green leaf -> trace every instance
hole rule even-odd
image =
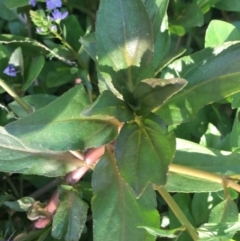
[[[173,95],[182,89],[187,83],[187,81],[183,79],[178,78],[165,80],[163,79],[155,79],[151,78],[153,79],[146,79],[141,81],[134,91],[134,96],[136,100],[139,100],[141,104],[141,108],[137,113],[141,115],[146,115],[150,113],[153,109],[160,106],[168,99]]]
[[[82,112],[81,113],[82,116],[96,116],[100,115],[107,116],[112,116],[118,119],[119,121],[124,122],[128,121],[134,118],[134,116],[127,104],[122,100],[116,97],[112,92],[107,90],[103,92],[93,104]]]
[[[195,176],[191,176],[180,174],[173,172],[169,172],[166,186],[165,186],[168,192],[175,192],[192,193],[211,192],[216,192],[223,189],[222,185],[218,183],[212,182],[199,178],[193,177]]]
[[[80,25],[78,20],[77,19],[74,15],[71,15],[64,19],[63,23],[66,31],[65,36],[65,38],[66,40],[75,51],[78,51],[80,47],[80,43],[79,41],[80,37],[84,35],[84,31],[82,30],[81,25]]]
[[[153,66],[155,71],[159,69],[165,56],[167,55],[170,49],[170,45],[171,41],[168,29],[167,9],[169,1],[170,0],[158,0],[154,1],[148,0],[142,0],[144,3],[153,26],[154,42],[154,53]]]
[[[26,81],[22,87],[22,90],[25,91],[30,87],[33,82],[37,78],[43,67],[45,62],[45,58],[42,56],[40,56],[36,58],[32,60],[33,61],[29,64],[25,74]]]
[[[97,51],[100,68],[101,73],[107,82],[113,81],[116,88],[120,90],[121,86],[125,86],[132,92],[134,88],[141,79],[147,78],[153,76],[152,64],[153,56],[153,47],[154,43],[153,39],[152,26],[144,5],[141,0],[134,0],[130,1],[126,0],[106,0],[101,2],[97,16],[96,35]]]
[[[230,134],[230,145],[232,149],[232,150],[237,149],[240,147],[240,122],[239,124],[240,109],[237,109],[237,113],[236,111],[234,122],[232,126],[232,130]]]
[[[210,47],[215,45],[222,44],[225,42],[230,41],[235,41],[240,40],[240,33],[236,27],[233,24],[229,23],[219,20],[212,20],[208,26],[205,37],[205,47]]]
[[[89,118],[81,117],[80,114],[89,104],[88,98],[84,89],[83,85],[78,85],[65,93],[61,96],[45,107],[40,109],[33,113],[21,119],[11,123],[6,126],[6,130],[10,133],[18,137],[27,145],[37,149],[64,150],[76,150],[100,146],[108,143],[115,138],[117,134],[118,124],[115,119],[105,118]]]
[[[9,9],[4,3],[0,2],[0,15],[2,19],[9,21],[15,20],[17,18],[17,14],[13,14],[15,13]]]
[[[156,237],[157,236],[164,237],[173,238],[177,237],[178,233],[183,231],[187,228],[183,227],[181,227],[174,229],[168,230],[162,229],[158,229],[150,227],[139,226],[138,228],[142,228],[146,229],[149,233]]]
[[[55,214],[54,213],[52,228],[52,236],[57,239],[61,239],[63,236],[65,241],[68,241],[79,240],[87,218],[88,205],[79,197],[79,193],[75,190],[71,191],[63,191],[63,192],[60,196],[60,204]]]
[[[230,197],[227,197],[226,199],[214,207],[211,212],[209,218],[209,223],[220,223],[233,222],[237,222],[238,220],[238,208],[234,201],[231,200]]]
[[[200,7],[203,13],[204,14],[208,12],[214,4],[222,0],[196,0],[197,5]]]
[[[5,44],[9,45],[14,48],[22,47],[21,48],[24,53],[24,56],[35,57],[39,56],[40,55],[44,55],[48,54],[52,59],[54,57],[65,63],[69,65],[75,65],[76,63],[71,61],[60,55],[56,52],[50,49],[46,46],[43,44],[32,39],[23,37],[21,36],[7,34],[4,34],[0,35],[0,44]]]
[[[173,163],[205,171],[210,172],[216,173],[223,176],[235,177],[239,177],[240,170],[239,159],[240,153],[234,152],[222,151],[204,147],[195,143],[177,138],[177,150],[174,158]],[[168,178],[166,187],[168,191],[173,192],[208,192],[210,191],[215,192],[223,189],[222,185],[220,184],[209,181],[192,176],[179,174],[170,172],[168,175]],[[181,183],[181,185],[178,184]]]
[[[173,198],[179,207],[191,224],[195,227],[194,219],[193,219],[190,208],[191,202],[191,198],[189,194],[183,193],[178,193],[174,195],[173,194]],[[169,228],[172,229],[178,228],[181,224],[177,217],[175,215],[171,208],[168,213],[169,213]],[[183,241],[188,241],[192,240],[186,230],[179,234],[178,240]]]
[[[156,199],[155,194],[150,184],[139,199],[136,199],[129,186],[124,181],[120,175],[117,168],[116,163],[111,153],[108,149],[105,154],[95,167],[92,180],[94,196],[92,202],[92,206],[94,225],[94,241],[101,241],[103,240],[108,241],[119,241],[123,240],[140,241],[153,241],[156,239],[146,231],[142,229],[136,228],[139,226],[149,226],[155,228],[159,227],[159,215],[156,209]]]
[[[227,11],[235,11],[233,12],[237,11],[236,12],[240,11],[240,0],[236,0],[226,1],[222,0],[218,2],[213,6],[216,8]]]
[[[166,25],[165,27],[166,22],[163,21],[166,14],[167,9],[169,1],[170,0],[157,0],[153,1],[149,0],[142,0],[142,1],[145,5],[150,19],[152,23],[154,37],[155,41],[158,35],[163,29],[163,32],[166,28]]]
[[[148,183],[151,182],[157,185],[165,185],[167,177],[168,166],[172,160],[175,150],[175,138],[173,133],[167,133],[161,126],[161,122],[154,115],[146,119],[139,119],[133,123],[127,123],[123,126],[117,139],[115,151],[115,155],[120,172],[122,176],[133,189],[136,195],[139,196]]]
[[[16,49],[15,49],[10,58],[9,63],[10,64],[14,65],[15,67],[19,67],[20,69],[21,74],[23,75],[24,73],[24,68],[23,57],[21,48],[20,47]]]
[[[231,239],[235,232],[236,233],[240,228],[240,222],[228,222],[226,223],[208,223],[204,224],[198,228],[199,237],[200,237],[199,241],[216,241],[223,240],[234,241],[235,239],[233,240]]]
[[[7,0],[6,2],[6,6],[11,9],[14,8],[22,7],[28,5],[29,5],[29,0]]]
[[[240,42],[231,42],[212,48],[208,48],[186,57],[184,57],[172,63],[166,70],[162,77],[166,79],[169,79],[178,77],[186,79],[188,82],[187,86],[181,91],[165,102],[156,112],[167,124],[175,124],[188,121],[193,118],[202,107],[213,102],[238,92],[240,91],[240,73],[238,65],[240,61]]]
[[[26,212],[29,208],[30,207],[31,207],[35,200],[31,197],[24,197],[20,199],[15,201],[5,201],[4,203],[5,205],[13,210],[20,212]]]
[[[15,137],[9,135],[1,126],[0,131],[0,171],[3,172],[21,173],[26,174],[31,174],[49,176],[49,177],[62,176],[69,172],[74,170],[84,165],[75,157],[70,153],[47,151],[41,151],[33,149],[28,148],[22,144],[22,142]]]
[[[193,217],[196,224],[196,226],[198,226],[204,223],[208,222],[209,215],[211,211],[221,200],[216,193],[208,192],[210,193],[195,193],[193,196],[191,204],[191,212]]]
[[[219,131],[213,124],[209,123],[208,126],[208,128],[205,134],[201,137],[200,144],[201,145],[207,147],[214,148],[218,149],[219,143],[220,145],[221,137],[221,133]]]
[[[50,103],[57,98],[56,96],[43,94],[37,94],[35,95],[30,95],[22,97],[21,99],[26,103],[35,111],[45,106]],[[7,105],[21,118],[26,116],[29,114],[15,101],[14,101]]]
[[[43,75],[47,85],[50,88],[57,87],[72,81],[72,82],[76,79],[77,75],[77,73],[72,72],[72,68],[61,62],[57,61],[53,61],[44,66],[43,73],[42,71],[41,76],[43,79]],[[43,74],[46,73],[46,75]]]
[[[88,35],[80,38],[80,42],[81,42],[83,48],[96,63],[97,61],[96,57],[97,55],[96,44],[96,40],[95,33],[91,33]]]
[[[197,5],[195,1],[189,4],[190,3],[185,3],[176,1],[174,4],[175,6],[176,11],[174,11],[174,17],[172,17],[171,25],[176,25],[181,26],[186,29],[198,26],[199,27],[203,25],[204,21],[202,12],[198,5]]]

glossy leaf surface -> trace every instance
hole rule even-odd
[[[63,150],[84,149],[86,148],[99,146],[109,142],[114,139],[117,133],[118,123],[112,119],[94,119],[84,118],[80,116],[80,112],[89,104],[88,98],[82,85],[80,85],[73,88],[57,99],[45,107],[21,119],[11,123],[6,126],[6,130],[10,133],[20,138],[26,145],[40,149]]]
[[[167,177],[168,166],[172,160],[175,152],[175,138],[173,133],[168,133],[162,128],[158,118],[152,116],[147,119],[140,119],[138,123],[127,123],[123,126],[117,139],[115,153],[115,155],[120,172],[122,176],[133,189],[136,195],[140,195],[149,182],[151,182],[157,185],[165,185]]]
[[[123,180],[118,171],[113,155],[107,151],[107,152],[98,163],[94,170],[92,182],[93,186],[93,191],[95,195],[92,202],[92,206],[94,225],[94,241],[103,241],[101,240],[109,241],[115,240],[116,241],[128,240],[135,241],[154,241],[156,237],[154,237],[146,231],[137,227],[140,226],[150,226],[156,228],[159,226],[159,219],[158,212],[155,210],[156,206],[155,194],[151,186],[148,186],[140,198],[136,199],[130,187]]]
[[[220,46],[213,48],[208,48],[186,57],[184,57],[170,64],[163,75],[163,78],[170,79],[170,78],[179,77],[186,79],[188,83],[184,89],[167,101],[156,112],[166,123],[170,124],[186,122],[193,118],[200,109],[204,106],[218,100],[238,92],[240,91],[240,73],[238,65],[240,61],[240,42],[235,42],[233,43],[226,43]]]

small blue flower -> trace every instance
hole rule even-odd
[[[51,10],[55,9],[59,7],[59,9],[62,5],[62,1],[60,0],[46,0],[46,4],[48,9]]]
[[[36,6],[36,0],[29,0],[29,4],[34,7]]]
[[[57,9],[55,9],[52,13],[52,21],[59,22],[68,16],[68,12],[64,12],[64,13],[61,12]]]
[[[14,68],[16,67],[11,64],[9,64],[5,69],[3,72],[5,74],[9,76],[16,77],[18,71]]]

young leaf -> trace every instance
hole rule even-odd
[[[140,119],[133,123],[127,123],[123,126],[117,139],[115,151],[115,155],[120,172],[122,176],[133,189],[136,195],[139,196],[150,181],[151,182],[157,185],[165,185],[167,177],[168,166],[172,160],[175,152],[175,138],[173,133],[168,133],[162,128],[158,118],[151,116],[146,119]]]
[[[171,124],[186,122],[193,118],[200,109],[204,106],[218,100],[238,92],[240,91],[240,73],[238,65],[240,61],[240,42],[231,42],[212,48],[208,48],[189,56],[180,59],[174,62],[168,67],[163,75],[163,78],[170,79],[176,77],[180,77],[185,79],[189,82],[182,92],[181,91],[165,102],[156,112],[166,123]]]
[[[55,214],[54,213],[52,228],[52,236],[57,239],[61,239],[63,236],[65,241],[79,240],[87,218],[88,205],[80,198],[79,194],[76,190],[66,191],[63,190],[63,192],[60,196],[60,204]]]
[[[20,138],[26,145],[37,149],[60,150],[71,150],[82,149],[99,146],[109,142],[115,138],[117,134],[118,124],[119,124],[116,120],[105,117],[106,118],[91,118],[81,117],[80,114],[89,104],[88,98],[85,92],[83,85],[78,85],[65,93],[61,96],[45,107],[40,109],[33,113],[21,119],[11,123],[6,126],[6,130],[10,133]]]
[[[97,116],[99,115],[112,116],[119,120],[119,121],[124,122],[131,120],[134,116],[127,104],[122,100],[116,97],[111,91],[107,90],[103,92],[93,104],[82,112],[81,113],[82,116]]]
[[[152,26],[143,2],[140,0],[107,0],[101,1],[97,17],[96,34],[97,52],[100,66],[100,70],[107,82],[112,81],[117,89],[120,90],[122,85],[132,91],[138,82],[142,79],[150,77],[153,75],[152,65],[153,55],[153,47],[154,43],[153,39]]]
[[[229,23],[219,20],[212,20],[208,26],[205,37],[205,47],[210,47],[215,45],[222,44],[225,42],[230,41],[235,41],[240,40],[240,33],[236,27],[233,24]]]
[[[115,159],[108,149],[107,152],[97,164],[94,170],[92,181],[94,196],[92,202],[92,206],[94,225],[94,241],[101,241],[103,240],[108,241],[120,241],[124,240],[139,241],[153,241],[156,239],[146,231],[137,227],[139,226],[149,226],[155,228],[159,227],[159,213],[155,210],[156,206],[156,199],[155,194],[150,184],[139,199],[136,199],[129,186],[123,180],[118,171]]]
[[[10,135],[1,127],[0,130],[0,154],[1,152],[0,161],[0,172],[8,172],[29,174],[42,175],[51,177],[58,176],[62,176],[69,172],[74,170],[84,165],[81,161],[68,152],[61,152],[45,151],[43,152],[25,147],[20,140]]]
[[[141,105],[141,109],[137,112],[137,114],[142,115],[146,115],[150,113],[153,109],[160,106],[168,99],[173,95],[182,89],[187,83],[187,81],[183,79],[177,78],[173,79],[169,79],[167,80],[161,79],[146,79],[141,81],[134,91],[134,95],[135,99],[140,101]]]

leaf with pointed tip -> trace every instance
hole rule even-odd
[[[162,77],[168,79],[179,77],[186,79],[188,83],[186,87],[164,103],[156,112],[166,123],[171,124],[186,122],[192,119],[203,106],[211,103],[240,91],[240,73],[239,69],[240,55],[240,42],[231,42],[212,48],[208,48],[186,57],[184,57],[176,61],[169,65]]]
[[[52,236],[57,239],[61,239],[63,236],[65,241],[68,241],[79,240],[87,218],[88,205],[80,198],[80,195],[76,190],[66,191],[63,190],[63,192],[60,196],[60,204],[56,212],[53,217],[52,232]]]
[[[60,152],[46,151],[42,152],[38,150],[28,148],[22,144],[20,140],[15,137],[8,134],[2,126],[0,129],[0,171],[3,172],[21,173],[26,174],[42,175],[52,177],[59,176],[63,176],[71,171],[72,171],[80,167],[85,165],[78,159],[68,152]]]
[[[64,93],[61,97],[59,97],[48,105],[25,117],[9,124],[5,127],[8,132],[17,137],[26,145],[37,149],[58,150],[72,150],[89,148],[103,145],[111,141],[117,136],[118,124],[116,119],[104,117],[100,118],[91,118],[81,117],[80,114],[89,104],[88,98],[84,89],[83,85],[79,85]]]
[[[107,149],[106,153],[97,164],[94,170],[92,181],[94,196],[92,202],[92,206],[94,226],[94,240],[97,241],[120,241],[124,240],[139,241],[153,241],[156,239],[145,230],[137,228],[139,226],[150,226],[155,228],[159,227],[159,215],[156,209],[156,199],[154,191],[150,185],[145,190],[140,198],[136,199],[130,187],[124,181],[120,175],[114,158],[111,152]]]
[[[111,91],[107,90],[102,93],[94,103],[89,107],[81,112],[81,115],[84,116],[88,117],[101,115],[106,116],[110,116],[114,117],[119,120],[119,121],[124,122],[131,120],[134,116],[127,104],[122,100],[116,97]]]
[[[150,79],[146,79],[141,81],[134,91],[134,95],[135,99],[139,100],[141,104],[141,108],[137,113],[137,114],[142,115],[146,115],[150,113],[153,109],[160,106],[167,100],[182,89],[187,83],[187,81],[183,79],[178,78],[170,79],[156,79],[152,78]]]
[[[167,133],[161,126],[161,121],[153,115],[145,119],[139,119],[138,122],[130,123],[126,123],[121,130],[116,142],[115,155],[120,173],[124,179],[133,189],[136,195],[139,196],[150,181],[151,182],[157,185],[165,185],[167,177],[168,166],[172,160],[175,152],[175,138],[173,133]]]
[[[106,0],[101,2],[97,16],[96,35],[97,52],[101,73],[108,83],[113,81],[115,87],[120,90],[121,86],[125,86],[132,92],[134,88],[141,79],[147,78],[153,76],[152,62],[153,58],[153,47],[154,43],[151,22],[144,5],[141,0]]]

